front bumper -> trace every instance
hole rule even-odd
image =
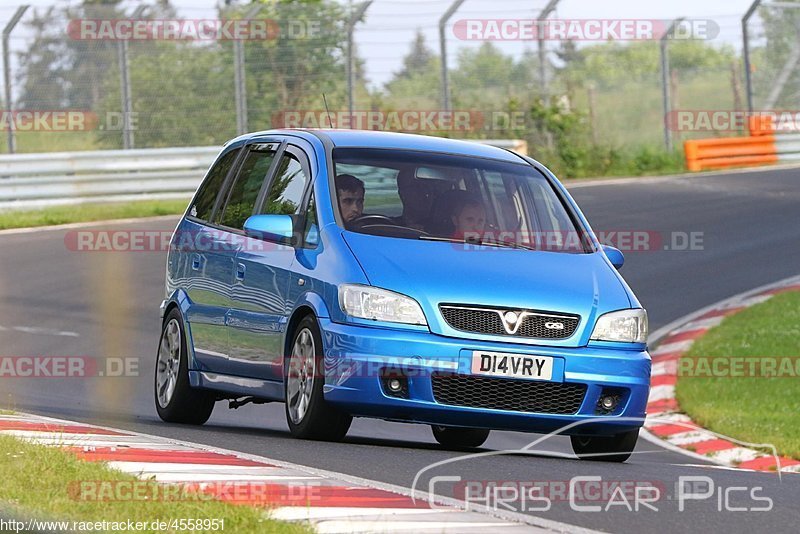
[[[628,431],[642,426],[649,391],[651,360],[646,350],[640,351],[609,347],[565,348],[489,342],[452,338],[421,331],[381,328],[335,323],[327,319],[320,319],[325,349],[325,399],[352,415],[430,424],[542,433],[562,431],[566,434],[607,435]],[[438,403],[434,397],[431,374],[435,372],[464,375],[471,375],[471,355],[474,350],[548,356],[555,358],[552,381],[586,385],[586,393],[576,413],[531,413],[479,407],[457,406]],[[386,368],[408,370],[407,398],[390,397],[381,384],[381,372]],[[609,415],[599,415],[596,403],[605,387],[623,393],[619,406]]]

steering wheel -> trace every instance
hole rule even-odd
[[[398,226],[394,220],[387,216],[380,215],[374,214],[369,214],[365,215],[362,215],[352,220],[349,224],[355,226],[362,227],[376,224],[383,225],[388,224]]]
[[[375,214],[369,214],[367,215],[362,215],[352,220],[349,225],[363,229],[381,229],[390,233],[399,234],[398,237],[403,237],[405,236],[413,238],[430,235],[428,232],[414,228],[398,224],[395,220],[387,216]]]

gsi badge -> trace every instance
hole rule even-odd
[[[546,323],[545,324],[545,328],[552,330],[564,330],[564,324],[559,322],[548,322]]]

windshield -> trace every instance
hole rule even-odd
[[[576,253],[592,251],[588,239],[577,228],[561,199],[546,178],[534,167],[521,162],[517,164],[474,157],[401,150],[339,148],[334,150],[336,205],[345,228],[354,232],[398,238],[451,241],[485,245]]]

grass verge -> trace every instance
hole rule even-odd
[[[69,452],[53,447],[27,443],[11,436],[0,436],[0,503],[5,510],[12,509],[15,515],[66,521],[148,522],[186,519],[201,520],[224,519],[224,528],[194,530],[196,532],[276,533],[283,534],[311,532],[306,526],[267,519],[262,509],[210,500],[91,500],[79,498],[76,489],[81,482],[117,481],[121,484],[137,480],[131,476],[108,468],[102,464],[80,460]],[[159,530],[159,532],[187,532],[179,528],[174,530]],[[156,486],[152,481],[138,483]],[[143,490],[139,495],[151,493]]]
[[[690,350],[680,361],[676,391],[676,396],[681,408],[702,426],[719,433],[750,442],[774,444],[780,453],[800,460],[800,411],[797,406],[800,395],[800,291],[776,296],[767,301],[729,317],[693,344]],[[712,358],[727,358],[717,371],[712,367],[701,367],[700,360]],[[778,376],[740,376],[750,374],[751,362],[755,364],[756,374],[766,374],[757,370],[769,371],[774,362]],[[737,371],[735,358],[745,358],[741,371]]]
[[[148,217],[165,215],[182,214],[186,208],[189,198],[185,200],[158,200],[100,204],[86,204],[52,207],[35,210],[0,212],[0,229],[20,228],[105,220]]]

